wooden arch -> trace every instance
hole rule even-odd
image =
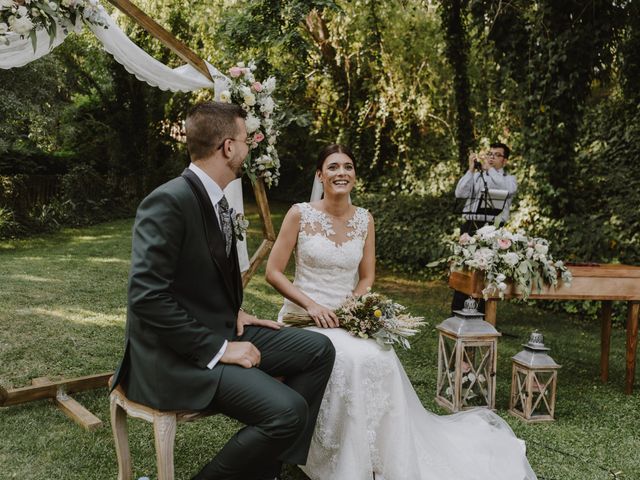
[[[108,380],[114,373],[105,373],[53,382],[46,378],[33,378],[31,386],[7,390],[0,384],[0,407],[15,405],[32,401],[50,398],[70,417],[86,429],[91,430],[99,427],[103,424],[99,419],[67,394],[108,386]],[[213,81],[205,62],[188,47],[131,2],[127,0],[109,0],[109,2],[133,19],[139,25],[169,48],[183,60],[191,65],[208,78]],[[269,253],[275,241],[275,232],[267,199],[265,185],[263,179],[258,179],[253,186],[255,196],[262,224],[263,241],[251,258],[249,268],[242,276],[243,286],[246,286],[261,264]]]
[[[148,32],[170,49],[182,59],[212,81],[214,81],[204,61],[188,47],[129,0],[107,0],[112,4],[127,15]],[[266,193],[265,185],[263,179],[258,179],[253,185],[255,197],[263,227],[263,241],[251,258],[249,269],[242,274],[243,286],[246,286],[270,251],[275,241],[275,232],[272,221]]]

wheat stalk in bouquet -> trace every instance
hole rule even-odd
[[[373,338],[382,345],[398,344],[405,348],[410,348],[410,344],[407,338],[416,334],[419,328],[425,324],[424,318],[411,316],[405,307],[378,293],[369,292],[359,296],[355,295],[348,297],[345,301],[335,312],[341,327],[353,335],[362,338]],[[289,313],[284,315],[283,320],[286,325],[298,327],[312,326],[316,325],[312,318],[306,314]]]

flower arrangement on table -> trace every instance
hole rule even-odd
[[[372,338],[385,347],[396,343],[406,349],[410,348],[410,344],[407,338],[414,335],[418,332],[418,328],[425,324],[423,317],[415,317],[408,314],[405,307],[380,294],[372,292],[368,292],[362,295],[353,295],[347,298],[344,303],[334,311],[339,320],[339,326],[355,336],[362,338]],[[284,315],[283,322],[288,325],[300,327],[316,325],[312,318],[305,314],[288,313]]]
[[[231,84],[228,90],[220,91],[219,100],[223,102],[240,104],[247,113],[245,120],[250,148],[249,154],[245,163],[245,172],[253,181],[257,178],[262,178],[269,187],[278,184],[280,163],[275,145],[279,134],[273,114],[277,107],[276,102],[271,98],[277,82],[273,76],[262,82],[256,81],[253,73],[256,68],[255,63],[251,62],[246,66],[242,61],[229,69]]]
[[[514,233],[503,227],[497,228],[491,225],[486,225],[478,230],[474,235],[462,234],[457,241],[450,241],[452,255],[429,266],[448,261],[452,269],[465,269],[481,271],[485,276],[486,286],[482,292],[485,298],[497,293],[502,300],[507,289],[507,280],[512,281],[526,300],[535,287],[539,292],[544,285],[557,286],[559,277],[566,284],[570,285],[572,278],[563,261],[554,259],[549,252],[549,242],[543,238],[529,237],[521,231]]]
[[[102,17],[104,13],[104,7],[94,0],[0,0],[0,40],[9,45],[8,35],[12,33],[19,34],[21,38],[30,37],[35,52],[37,42],[36,31],[46,29],[52,43],[56,35],[58,24],[66,34],[74,28],[78,20],[106,27]]]

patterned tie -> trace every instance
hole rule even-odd
[[[232,223],[228,201],[224,195],[218,203],[218,210],[220,219],[221,229],[224,237],[225,243],[225,248],[227,256],[229,256],[231,251],[232,241]]]

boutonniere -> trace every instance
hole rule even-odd
[[[233,228],[236,238],[240,241],[244,240],[247,230],[248,230],[249,222],[246,218],[243,213],[237,213],[232,209],[230,209],[230,214],[232,222]]]

